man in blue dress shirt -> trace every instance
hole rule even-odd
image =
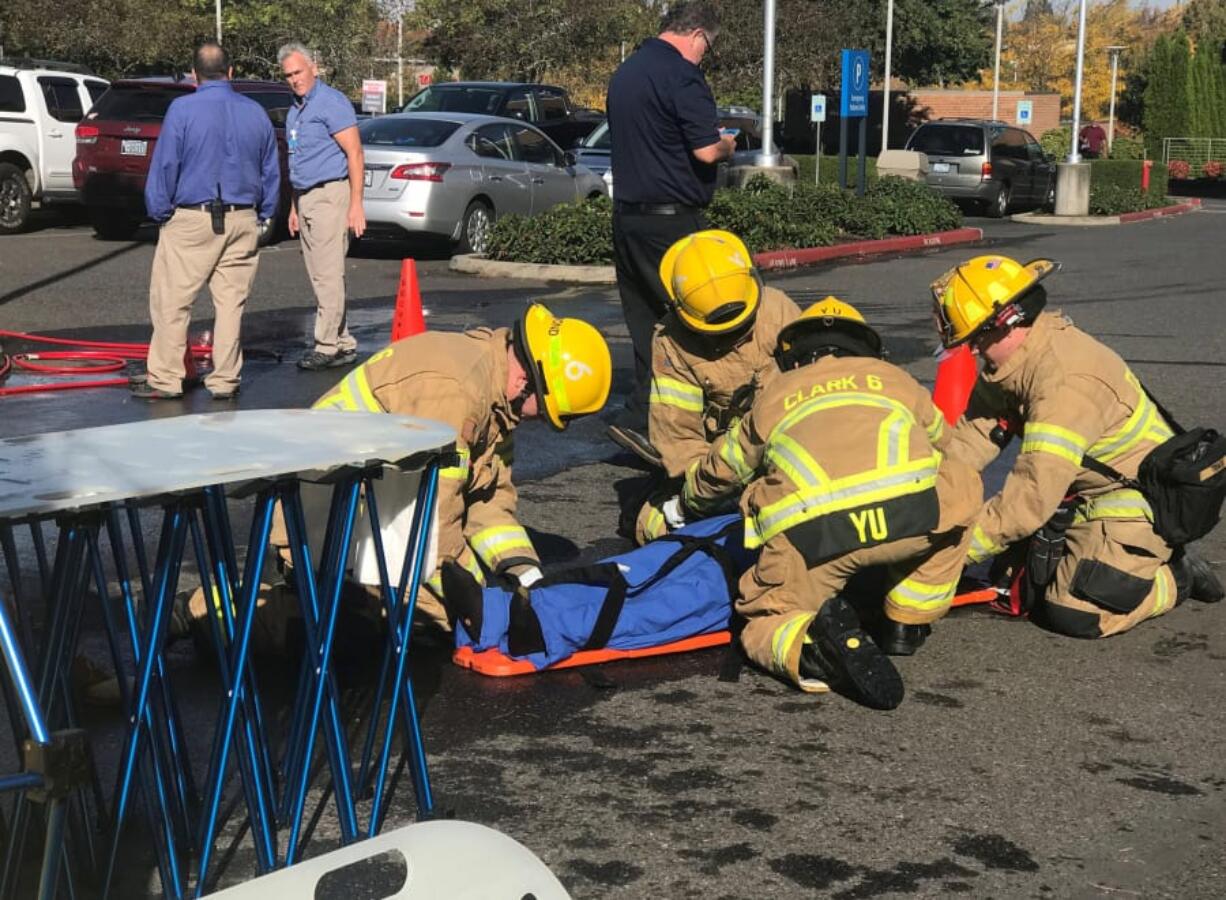
[[[277,52],[286,81],[296,97],[287,117],[290,180],[294,192],[289,221],[290,234],[300,234],[303,257],[317,302],[313,349],[298,361],[299,368],[313,370],[349,365],[356,361],[356,342],[346,326],[345,263],[350,233],[360,238],[365,230],[363,202],[364,159],[353,106],[346,96],[318,79],[318,68],[313,52],[300,43],[288,43]]]
[[[258,103],[235,92],[229,82],[233,72],[223,47],[210,40],[196,50],[192,66],[198,89],[171,102],[153,153],[145,190],[146,211],[161,227],[150,279],[150,312],[153,329],[147,367],[147,380],[132,384],[132,394],[146,400],[177,399],[183,395],[184,361],[191,306],[201,287],[208,283],[215,308],[213,369],[204,380],[214,400],[232,400],[238,392],[242,359],[240,336],[243,309],[257,270],[259,223],[274,218],[279,203],[280,175],[275,136],[269,116]]]

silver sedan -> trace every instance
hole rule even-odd
[[[449,238],[458,253],[483,252],[494,219],[509,212],[530,216],[560,204],[604,194],[602,180],[532,126],[512,119],[461,113],[402,113],[374,118],[358,123],[365,159],[364,209],[370,236],[434,235]]]

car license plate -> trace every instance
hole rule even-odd
[[[371,187],[373,183],[373,171],[368,169],[364,170],[364,187]]]
[[[950,173],[950,164],[943,162],[934,162],[931,170],[936,173]]]
[[[120,149],[121,155],[138,156],[142,157],[147,155],[147,148],[148,142],[145,140],[122,140]]]

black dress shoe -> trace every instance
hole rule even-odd
[[[886,620],[877,638],[877,643],[883,652],[891,656],[911,656],[920,648],[931,633],[931,624],[907,624]]]
[[[903,700],[904,686],[901,677],[891,661],[863,630],[857,613],[845,598],[836,595],[824,604],[807,629],[800,659],[799,670],[802,677],[823,681],[833,689],[870,708],[885,710],[895,709]]]
[[[304,370],[314,371],[350,365],[356,362],[357,355],[355,350],[349,350],[339,351],[334,354],[327,354],[313,350],[298,360],[297,367]]]

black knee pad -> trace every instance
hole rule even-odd
[[[1101,634],[1098,616],[1085,611],[1044,601],[1036,610],[1041,612],[1038,623],[1051,630],[1072,637],[1088,639],[1099,638]]]
[[[1139,577],[1123,571],[1098,560],[1082,559],[1077,564],[1069,589],[1074,596],[1092,603],[1116,614],[1129,615],[1142,604],[1153,588],[1153,580]]]

